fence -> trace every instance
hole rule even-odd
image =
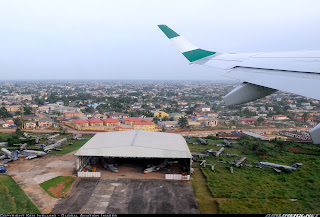
[[[190,175],[182,176],[184,175],[178,174],[165,174],[165,179],[172,180],[190,180]]]
[[[101,177],[101,173],[99,172],[79,172],[77,173],[78,177]]]

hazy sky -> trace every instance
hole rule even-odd
[[[203,49],[222,52],[269,52],[299,50],[320,50],[320,0],[209,0],[127,0],[85,0],[38,0],[30,1],[0,0],[0,80],[31,79],[88,79],[92,80],[105,79],[176,79],[209,80],[224,79],[205,67],[189,65],[187,60],[178,52],[158,28],[157,24],[166,24],[189,41]]]

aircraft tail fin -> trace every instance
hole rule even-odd
[[[158,25],[158,26],[162,31],[172,42],[175,46],[188,60],[191,63],[209,56],[216,54],[216,52],[209,51],[201,49],[191,43],[178,34],[166,25]]]

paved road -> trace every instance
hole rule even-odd
[[[55,213],[100,214],[110,213],[113,214],[199,214],[198,208],[191,183],[192,182],[159,180],[127,180],[123,179],[115,180],[101,179],[83,178],[79,178],[73,186],[67,197],[60,200],[51,213]]]

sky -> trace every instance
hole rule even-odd
[[[319,11],[320,1],[315,0],[204,0],[68,0],[0,0],[0,80],[143,80],[217,80],[226,79],[215,69],[192,65],[179,53],[157,26],[164,23],[182,36],[200,48],[217,52],[270,52],[304,50],[320,50],[320,15]]]

